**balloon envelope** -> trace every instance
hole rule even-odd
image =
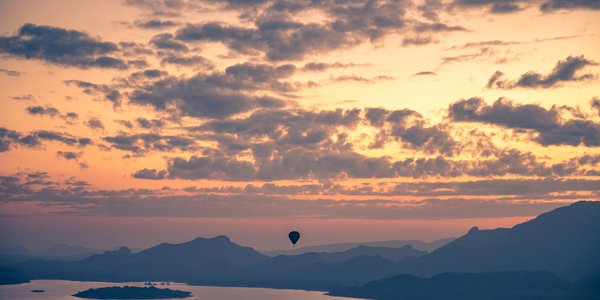
[[[300,237],[300,233],[297,231],[291,231],[288,235],[289,238],[293,245],[295,246]]]

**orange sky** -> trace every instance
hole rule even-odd
[[[329,0],[312,6],[300,1],[266,1],[253,5],[222,1],[31,1],[1,1],[0,7],[0,199],[0,246],[18,244],[40,247],[61,242],[99,247],[128,243],[137,246],[225,233],[241,243],[259,248],[284,248],[287,244],[278,234],[299,227],[307,244],[381,239],[432,239],[459,235],[472,226],[510,226],[547,210],[575,201],[600,199],[600,177],[599,10],[583,2],[564,8],[562,0],[515,1],[511,11],[498,12],[494,1],[383,1],[336,4]],[[128,228],[138,223],[142,227],[92,241],[87,235],[114,231],[115,224]]]

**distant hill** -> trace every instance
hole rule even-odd
[[[242,269],[226,278],[217,281],[209,280],[192,281],[193,283],[205,285],[210,284],[252,286],[263,286],[281,288],[315,289],[326,290],[333,287],[339,287],[362,283],[379,278],[384,278],[397,273],[398,266],[396,262],[404,259],[422,256],[426,252],[417,250],[409,246],[398,248],[374,247],[359,246],[345,251],[328,253],[308,253],[297,255],[281,255],[268,259],[246,268]]]
[[[329,294],[340,296],[375,299],[433,300],[455,300],[472,299],[503,300],[507,299],[516,300],[569,300],[573,299],[584,300],[600,299],[600,285],[592,285],[586,281],[598,283],[597,278],[591,278],[581,282],[570,283],[549,272],[539,271],[513,271],[511,272],[476,273],[444,273],[428,278],[420,278],[405,274],[370,282],[361,286],[357,286],[333,291]]]
[[[251,248],[237,245],[224,236],[218,236],[213,238],[198,238],[185,243],[175,244],[164,243],[137,253],[132,253],[129,248],[123,247],[117,250],[96,254],[76,262],[68,262],[33,260],[16,264],[15,267],[27,274],[31,274],[37,278],[50,279],[95,280],[111,281],[162,280],[189,280],[193,278],[216,277],[224,276],[234,269],[252,265],[268,258],[268,257],[255,251]]]
[[[564,278],[575,280],[600,272],[600,202],[578,202],[571,205],[559,208],[541,215],[534,219],[508,229],[480,230],[475,227],[466,234],[429,254],[405,263],[400,267],[399,272],[422,276],[427,276],[447,272],[484,272],[516,270],[541,270],[550,271]]]
[[[430,242],[426,242],[418,240],[401,240],[379,241],[348,243],[343,243],[329,244],[310,246],[300,247],[288,250],[260,250],[260,252],[268,256],[287,255],[296,255],[313,252],[339,252],[348,250],[360,246],[394,248],[400,248],[406,246],[410,246],[415,249],[423,251],[430,252],[446,244],[455,239],[456,238],[445,238]]]

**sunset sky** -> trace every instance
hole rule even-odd
[[[288,249],[287,231],[301,231],[300,245],[353,241],[405,239],[431,240],[464,234],[472,225],[484,228],[509,227],[556,207],[580,200],[600,200],[600,0],[495,0],[355,1],[351,0],[207,1],[163,0],[65,1],[1,0],[0,13],[0,246],[22,245],[34,249],[62,243],[104,248],[118,246],[146,247],[162,242],[180,242],[200,236],[227,235],[235,242],[261,249]]]

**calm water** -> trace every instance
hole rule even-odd
[[[214,287],[195,286],[179,283],[172,283],[168,286],[157,285],[157,287],[169,287],[167,288],[189,291],[193,293],[193,297],[186,299],[211,300],[228,300],[232,299],[245,300],[334,300],[353,299],[349,298],[332,297],[325,295],[321,292],[294,290],[286,290],[259,288]],[[16,285],[0,285],[0,299],[43,299],[47,300],[70,299],[82,299],[70,296],[78,292],[91,288],[125,285],[136,286],[143,286],[142,282],[120,283],[98,282],[88,282],[53,280],[36,280],[29,283]],[[45,290],[45,293],[31,293],[35,289]]]

